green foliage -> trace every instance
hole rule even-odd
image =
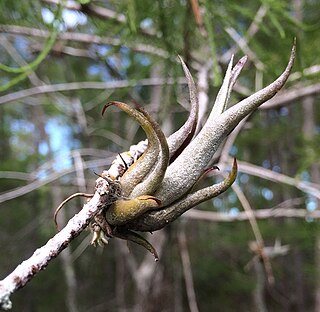
[[[0,63],[0,70],[10,73],[20,74],[14,77],[10,81],[5,84],[0,86],[0,92],[5,91],[17,84],[26,79],[29,74],[39,66],[39,65],[46,57],[49,53],[53,46],[57,38],[58,34],[58,25],[54,25],[61,19],[62,7],[63,6],[59,5],[57,11],[53,20],[51,29],[51,33],[44,45],[44,47],[39,55],[29,64],[18,67],[11,67]]]

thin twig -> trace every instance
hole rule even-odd
[[[139,43],[133,43],[123,42],[120,38],[104,37],[90,34],[73,32],[62,32],[58,34],[57,40],[70,41],[74,41],[89,44],[111,45],[114,46],[125,46],[137,52],[148,53],[162,58],[166,58],[169,56],[168,52],[159,47],[154,46],[149,44]],[[34,37],[47,38],[50,36],[50,32],[45,30],[21,26],[0,24],[0,32],[7,33],[22,35],[26,35]]]
[[[271,265],[270,260],[266,254],[265,255],[264,250],[265,244],[256,219],[250,204],[246,197],[239,186],[240,185],[234,184],[231,187],[237,196],[241,204],[245,211],[248,216],[248,220],[250,224],[254,234],[260,253],[262,260],[263,260],[267,275],[268,280],[271,285],[274,283],[274,277]]]
[[[284,106],[288,104],[295,103],[300,99],[307,96],[318,94],[320,93],[320,83],[316,83],[309,86],[295,86],[290,88],[285,91],[281,91],[275,98],[271,99],[263,104],[261,105],[259,109],[273,109],[278,108]]]
[[[234,41],[239,48],[244,54],[248,56],[250,60],[254,63],[255,67],[260,71],[264,70],[264,65],[259,59],[257,56],[249,47],[247,39],[244,37],[239,35],[237,31],[234,28],[230,27],[226,27],[225,30]]]
[[[21,187],[16,188],[7,192],[0,194],[0,203],[19,197],[37,189],[45,185],[58,179],[67,174],[74,172],[74,167],[70,167],[70,168],[57,172],[53,172],[53,173],[46,176],[46,178],[33,181],[30,183]],[[85,169],[89,168],[104,167],[110,162],[104,158],[105,159],[100,159],[96,160],[88,161],[84,163],[84,167]]]
[[[258,166],[242,161],[238,161],[238,167],[239,172],[245,173],[265,179],[271,181],[285,184],[293,186],[299,189],[304,192],[316,197],[320,200],[320,192],[319,185],[314,183],[306,182],[296,178],[293,178],[284,174],[278,173],[274,171]]]
[[[91,198],[95,195],[94,194],[80,193],[77,193],[70,195],[68,198],[61,202],[59,206],[56,209],[54,213],[54,217],[53,217],[55,225],[58,231],[57,216],[59,212],[67,202],[68,202],[72,199],[76,197],[82,197]]]
[[[199,311],[196,298],[193,279],[190,259],[187,244],[187,240],[184,228],[182,226],[178,232],[178,238],[180,254],[181,258],[184,277],[185,282],[188,301],[190,312],[197,312]]]
[[[288,208],[273,208],[271,209],[260,209],[252,211],[256,219],[284,218],[299,218],[308,220],[319,219],[320,217],[320,210],[310,211],[306,210],[308,209]],[[202,221],[217,222],[230,222],[247,221],[249,218],[248,214],[245,212],[228,213],[205,211],[194,209],[192,209],[183,214],[181,218],[184,218]]]
[[[71,10],[82,11],[90,15],[91,14],[96,16],[104,20],[108,19],[121,24],[125,24],[127,23],[127,19],[125,15],[111,10],[111,9],[96,5],[91,2],[90,1],[87,5],[83,6],[78,2],[69,0],[65,5],[66,8]],[[154,30],[152,28],[148,27],[149,28],[145,28],[139,27],[139,31],[147,35],[154,35],[156,34]],[[41,0],[42,2],[50,4],[58,4],[62,2],[59,0]]]
[[[111,89],[126,88],[134,86],[148,86],[163,85],[179,83],[180,84],[186,84],[186,80],[184,77],[180,77],[176,79],[168,78],[153,78],[128,81],[130,80],[124,80],[105,82],[93,82],[89,81],[85,82],[79,82],[65,83],[49,85],[44,85],[22,90],[5,95],[0,97],[0,104],[2,104],[20,100],[26,97],[49,93],[64,91],[68,91],[88,89]]]
[[[259,26],[261,23],[268,10],[268,6],[264,4],[262,4],[259,8],[257,12],[244,37],[244,39],[245,37],[248,44],[251,39],[252,39],[259,30]],[[237,53],[239,49],[239,45],[236,45],[232,47],[226,52],[225,52],[221,58],[222,63],[227,63],[231,56],[232,55]]]

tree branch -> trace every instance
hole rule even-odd
[[[192,273],[191,264],[188,248],[187,244],[187,240],[184,227],[182,227],[178,232],[178,238],[179,248],[182,265],[185,283],[188,300],[190,312],[199,312],[194,285]]]
[[[82,210],[71,219],[66,226],[42,247],[36,250],[30,258],[26,260],[16,267],[16,269],[4,279],[0,283],[0,307],[6,310],[11,309],[12,305],[9,296],[23,286],[36,274],[47,266],[51,260],[55,258],[60,252],[68,246],[71,241],[81,233],[83,229],[85,229],[97,213],[106,205],[106,201],[108,201],[108,196],[105,195],[105,191],[109,186],[107,181],[100,179],[97,189],[94,196],[89,203],[85,204]]]
[[[67,174],[69,174],[75,171],[75,167],[73,166],[69,168],[59,172],[53,172],[52,174],[48,174],[45,179],[38,179],[31,182],[25,185],[6,192],[0,194],[0,203],[19,197],[37,189],[45,185],[54,181]],[[84,162],[83,165],[84,169],[105,166],[109,161],[104,158],[102,159],[95,160]],[[14,178],[27,179],[27,177],[22,173],[12,173],[8,172],[8,177]],[[31,173],[28,180],[30,180],[35,174]],[[5,172],[0,172],[0,178],[2,173],[7,173]],[[41,170],[38,171],[41,172]]]
[[[263,104],[264,105],[261,105],[260,109],[273,109],[281,107],[287,104],[292,103],[302,98],[310,95],[319,94],[320,92],[320,83],[316,83],[309,86],[303,86],[295,87],[288,89],[285,91],[281,91],[276,98],[271,99]]]
[[[65,5],[66,8],[72,10],[78,11],[82,11],[88,14],[89,15],[93,15],[104,20],[108,19],[121,24],[125,24],[127,23],[127,19],[125,15],[106,8],[104,7],[98,6],[92,3],[90,3],[86,5],[82,5],[78,2],[69,0]],[[150,35],[154,35],[156,34],[154,30],[150,29],[150,27],[145,29],[140,27],[139,30],[140,31],[145,34]],[[42,2],[50,4],[58,4],[62,2],[59,0],[41,0]]]
[[[275,182],[281,183],[293,186],[301,190],[302,191],[307,193],[320,199],[320,192],[319,185],[313,183],[302,181],[298,179],[290,177],[284,174],[278,173],[268,169],[258,166],[242,161],[238,161],[239,172],[246,173],[252,175]]]
[[[150,78],[133,81],[127,80],[122,80],[107,82],[79,82],[65,83],[50,85],[43,85],[19,91],[8,94],[0,97],[0,105],[14,101],[20,100],[26,97],[42,94],[64,91],[69,91],[83,89],[111,89],[126,88],[139,85],[150,86],[158,85],[179,83],[180,84],[186,84],[186,79],[182,77],[177,79],[167,78]]]
[[[137,52],[147,53],[163,58],[169,57],[168,52],[158,47],[153,46],[148,44],[140,43],[135,43],[123,42],[121,39],[109,37],[103,37],[95,35],[83,33],[73,32],[62,32],[58,34],[57,40],[70,41],[74,41],[89,44],[109,45],[116,46],[125,46]],[[21,35],[25,35],[35,37],[43,38],[47,38],[50,36],[50,32],[45,30],[21,26],[0,24],[0,32]]]
[[[256,219],[282,218],[289,218],[316,219],[320,218],[320,210],[310,211],[306,209],[286,208],[273,208],[271,209],[265,209],[251,210]],[[244,211],[235,213],[215,212],[198,210],[196,209],[191,209],[182,215],[183,218],[191,219],[196,220],[202,221],[219,222],[227,222],[248,221],[250,216]]]

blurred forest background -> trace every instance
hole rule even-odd
[[[171,225],[149,237],[161,255],[158,263],[139,246],[129,245],[130,253],[125,242],[114,239],[103,249],[90,246],[90,232],[84,231],[59,257],[22,289],[12,296],[14,311],[207,311],[320,311],[320,227],[318,222],[320,193],[319,139],[320,45],[320,2],[310,0],[263,0],[259,1],[175,0],[142,1],[88,0],[66,1],[59,11],[59,0],[28,1],[2,0],[0,4],[0,229],[0,278],[4,277],[56,233],[52,219],[53,211],[63,199],[75,192],[92,192],[97,173],[107,168],[117,154],[145,137],[139,126],[123,113],[111,108],[102,119],[101,110],[106,101],[115,100],[143,105],[158,121],[167,135],[179,127],[187,117],[189,106],[186,82],[176,55],[181,55],[192,73],[198,87],[202,122],[213,103],[228,62],[233,53],[236,61],[246,54],[249,58],[232,95],[231,104],[235,103],[274,80],[286,66],[295,36],[299,49],[293,72],[283,91],[252,115],[233,132],[217,154],[214,161],[225,173],[235,155],[239,162],[239,175],[235,186],[224,194],[192,210]],[[75,200],[68,204],[60,215],[59,224],[63,224],[82,207],[83,202]],[[219,173],[215,173],[200,183],[213,183]],[[265,247],[262,251],[257,248],[261,242]]]

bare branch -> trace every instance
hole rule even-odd
[[[246,173],[252,175],[275,182],[281,183],[293,186],[301,190],[302,191],[307,193],[320,199],[320,192],[319,185],[312,183],[299,180],[300,179],[293,178],[283,174],[275,172],[271,170],[258,166],[242,161],[238,161],[239,168],[239,172]]]
[[[183,77],[177,79],[167,78],[153,78],[137,80],[135,81],[123,80],[107,82],[78,82],[66,83],[50,85],[43,85],[11,93],[0,97],[0,105],[14,101],[20,100],[26,97],[42,94],[64,91],[69,91],[83,89],[111,89],[126,88],[139,85],[143,86],[147,86],[162,85],[179,83],[180,84],[185,84],[187,80]]]
[[[89,49],[80,49],[69,46],[63,45],[57,45],[52,47],[51,51],[58,54],[64,54],[76,57],[80,57],[94,59],[95,54],[90,51],[87,50]],[[42,51],[43,49],[43,45],[41,44],[34,44],[30,49],[32,52],[37,53]]]
[[[282,218],[300,218],[308,220],[316,219],[320,218],[320,210],[310,211],[306,210],[308,209],[286,208],[276,208],[274,209],[264,209],[252,210],[253,213],[256,219]],[[243,211],[243,212],[232,213],[218,212],[204,211],[195,209],[191,209],[185,213],[182,217],[189,219],[214,222],[227,222],[248,221],[249,217],[247,213]]]
[[[264,4],[262,4],[259,8],[254,18],[245,35],[243,39],[244,40],[248,43],[254,36],[259,30],[259,26],[262,21],[268,10],[268,6]],[[236,44],[235,46],[231,48],[225,53],[223,55],[220,60],[224,63],[228,62],[229,58],[230,60],[231,55],[236,54],[238,51],[240,46]]]
[[[191,263],[188,250],[187,241],[187,240],[184,228],[181,228],[178,233],[178,238],[180,254],[184,276],[185,283],[189,306],[190,312],[197,312],[199,311],[196,299],[196,295],[195,292],[193,279],[191,267]]]
[[[153,46],[148,44],[140,43],[133,43],[123,42],[121,39],[109,37],[103,37],[95,35],[83,33],[71,32],[64,32],[58,34],[57,40],[70,41],[74,41],[89,44],[109,45],[116,46],[124,46],[137,52],[148,53],[162,58],[166,58],[169,56],[168,52],[158,47]],[[0,24],[0,32],[7,33],[32,36],[32,37],[47,38],[50,36],[50,32],[45,30],[20,26],[12,25],[8,25]]]
[[[291,74],[288,80],[289,81],[291,82],[297,80],[301,79],[303,77],[309,76],[307,77],[313,76],[319,74],[320,70],[320,65],[313,65],[313,66],[303,69],[302,72],[295,72]]]
[[[16,49],[7,38],[6,36],[2,34],[0,37],[0,41],[1,45],[5,48],[10,55],[20,67],[26,66],[28,64],[27,63],[21,56],[17,51]],[[37,76],[33,70],[28,73],[28,77],[30,81],[33,85],[37,85],[42,84],[42,82]],[[43,51],[43,46],[42,49]]]
[[[244,44],[241,41],[245,41],[247,45],[249,42],[259,30],[259,26],[262,21],[264,17],[267,13],[268,9],[267,5],[263,4],[259,7],[259,8],[245,35],[240,39],[240,43],[231,48],[226,52],[225,52],[221,58],[221,61],[224,63],[228,62],[232,54],[236,54],[239,50],[240,46]]]
[[[24,180],[29,181],[33,179],[32,175],[28,173],[23,172],[7,171],[0,171],[0,179],[11,179]]]
[[[6,192],[0,194],[0,203],[13,199],[31,192],[45,185],[54,181],[67,174],[69,174],[75,171],[75,167],[70,167],[70,168],[57,172],[52,173],[47,175],[45,179],[38,179],[33,181],[28,184]],[[105,166],[110,163],[110,160],[105,158],[101,159],[84,162],[83,165],[84,169],[97,167],[101,167]]]
[[[239,186],[237,184],[233,184],[231,187],[236,194],[239,200],[247,215],[256,240],[256,245],[257,245],[266,270],[267,275],[269,284],[273,284],[274,282],[274,277],[271,265],[270,260],[266,254],[263,251],[265,247],[264,241],[261,234],[258,224],[250,204],[246,197]]]
[[[90,15],[94,15],[104,20],[109,19],[121,24],[123,24],[127,23],[127,19],[125,15],[117,12],[115,12],[110,9],[104,7],[98,6],[92,3],[90,3],[86,5],[82,5],[78,2],[72,1],[69,0],[65,5],[66,8],[71,10],[82,11]],[[155,31],[153,31],[150,27],[146,29],[140,27],[140,31],[145,34],[150,35],[155,35]],[[41,0],[42,2],[50,4],[58,4],[62,2],[58,0],[57,0]]]
[[[259,70],[263,70],[264,68],[264,64],[260,61],[255,53],[249,48],[248,43],[245,37],[241,37],[235,29],[231,27],[226,27],[225,30],[235,42],[239,48],[243,51],[244,54],[248,55],[249,59],[254,63],[255,67]]]
[[[288,89],[285,91],[279,92],[278,96],[266,102],[262,105],[261,105],[260,109],[273,109],[281,107],[288,104],[293,103],[299,99],[310,95],[319,94],[320,92],[320,83],[316,83],[309,86],[298,86]]]

